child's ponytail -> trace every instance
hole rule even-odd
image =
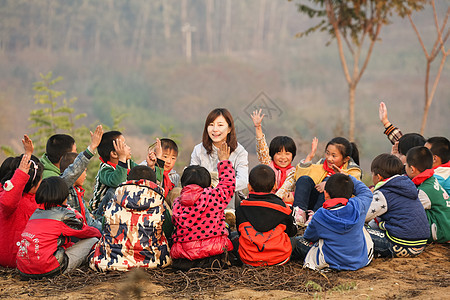
[[[350,156],[357,165],[359,165],[359,151],[357,145],[353,142],[351,142],[351,145],[352,151]]]

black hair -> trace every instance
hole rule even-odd
[[[61,175],[65,170],[66,168],[70,166],[78,155],[78,153],[74,152],[68,152],[62,156],[60,163],[60,167]]]
[[[372,161],[371,166],[371,171],[376,175],[380,175],[384,179],[390,178],[395,175],[399,175],[403,174],[404,166],[400,159],[396,156],[391,154],[384,153],[379,155]]]
[[[270,167],[266,165],[261,164],[256,166],[250,171],[249,176],[249,183],[255,192],[266,193],[270,193],[273,189],[276,181],[275,176],[275,172]]]
[[[351,157],[356,164],[359,165],[359,151],[357,145],[353,142],[349,142],[346,138],[342,137],[335,137],[327,143],[325,149],[327,149],[329,145],[333,145],[337,147],[340,153],[342,154],[343,158],[350,157]]]
[[[354,186],[353,182],[349,176],[341,173],[336,173],[338,174],[331,175],[326,182],[324,190],[329,194],[330,198],[344,198],[348,199],[352,197]]]
[[[115,151],[113,143],[113,141],[122,135],[123,134],[119,131],[110,131],[103,134],[101,141],[97,149],[100,157],[102,158],[104,162],[106,162],[110,160],[110,155],[111,151]]]
[[[172,150],[178,154],[178,147],[176,143],[172,139],[166,138],[162,138],[161,140],[160,138],[162,150]]]
[[[46,146],[46,154],[49,160],[54,164],[58,163],[64,154],[71,151],[75,142],[74,138],[69,135],[65,134],[55,134],[48,139]]]
[[[398,152],[403,155],[407,155],[405,154],[412,148],[418,146],[424,146],[426,142],[425,138],[421,135],[417,133],[407,133],[400,138],[398,142]]]
[[[198,185],[203,188],[206,188],[211,186],[211,176],[207,169],[201,166],[195,165],[191,165],[184,170],[182,175],[181,178],[181,183],[182,187],[184,187],[191,184],[195,184]]]
[[[150,167],[142,165],[140,165],[132,168],[127,176],[127,180],[139,180],[143,179],[151,181],[156,183],[156,175],[155,171],[150,168]]]
[[[41,181],[44,168],[43,164],[39,161],[41,160],[32,154],[30,160],[31,164],[28,172],[29,178],[24,188],[23,193],[27,193],[35,186]],[[15,157],[9,162],[10,164],[3,177],[0,182],[3,184],[12,178],[15,172],[19,168],[23,155]]]
[[[273,159],[275,154],[283,150],[283,149],[287,152],[293,153],[292,154],[292,160],[293,160],[296,154],[296,149],[297,151],[296,145],[293,139],[287,136],[278,136],[274,138],[273,138],[269,146],[269,154],[273,161]]]
[[[409,166],[414,166],[420,172],[422,172],[428,169],[431,169],[433,164],[433,155],[431,151],[427,148],[423,146],[417,146],[412,148],[407,152],[406,157],[406,161]]]
[[[53,176],[47,178],[42,181],[36,193],[35,197],[36,203],[40,204],[44,204],[45,210],[55,206],[62,205],[67,198],[69,194],[69,190],[67,185],[61,177],[57,176]]]
[[[0,167],[0,181],[2,180],[4,176],[5,176],[9,173],[13,166],[12,166],[14,161],[14,157],[7,157],[2,163]]]
[[[443,164],[447,163],[450,159],[450,142],[447,138],[440,136],[435,136],[437,137],[432,137],[425,141],[431,145],[431,149],[432,154],[438,156],[441,160],[442,164]]]

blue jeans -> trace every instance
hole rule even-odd
[[[384,231],[378,229],[366,228],[371,237],[374,244],[374,258],[380,257],[383,258],[408,257],[414,257],[422,253],[426,246],[421,246],[409,247],[396,244],[390,241]]]
[[[305,239],[301,236],[296,236],[298,237],[290,237],[292,248],[291,260],[298,260],[302,262],[305,260],[307,254],[314,244],[314,243],[309,241]]]
[[[324,198],[324,194],[317,191],[315,187],[316,185],[312,179],[308,176],[301,176],[297,181],[295,190],[293,207],[297,206],[301,208],[301,209],[305,211],[310,210],[317,211],[323,204],[325,200]]]

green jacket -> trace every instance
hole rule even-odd
[[[423,205],[424,205],[430,227],[431,235],[429,242],[433,242],[444,243],[450,240],[450,200],[448,194],[442,187],[434,176],[432,176],[421,183],[418,187],[419,193],[419,197]]]
[[[40,159],[40,160],[44,167],[42,178],[43,179],[53,176],[60,176],[61,174],[60,169],[56,166],[50,161],[45,153],[44,153]]]

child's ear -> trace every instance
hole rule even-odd
[[[324,196],[325,200],[331,199],[330,195],[329,194],[325,189],[323,193],[324,193]]]
[[[344,163],[344,164],[348,162],[350,160],[350,156],[346,156],[348,157],[345,157],[343,161]]]
[[[419,171],[418,170],[415,166],[410,165],[409,167],[410,167],[413,174],[416,175],[422,173]]]
[[[278,187],[276,180],[275,183],[273,187],[272,191],[275,191],[273,192],[277,191]]]
[[[247,185],[249,193],[250,192],[254,192],[254,190],[250,184],[248,183]]]
[[[115,159],[118,158],[117,152],[115,151],[111,151],[110,153],[110,157]]]

